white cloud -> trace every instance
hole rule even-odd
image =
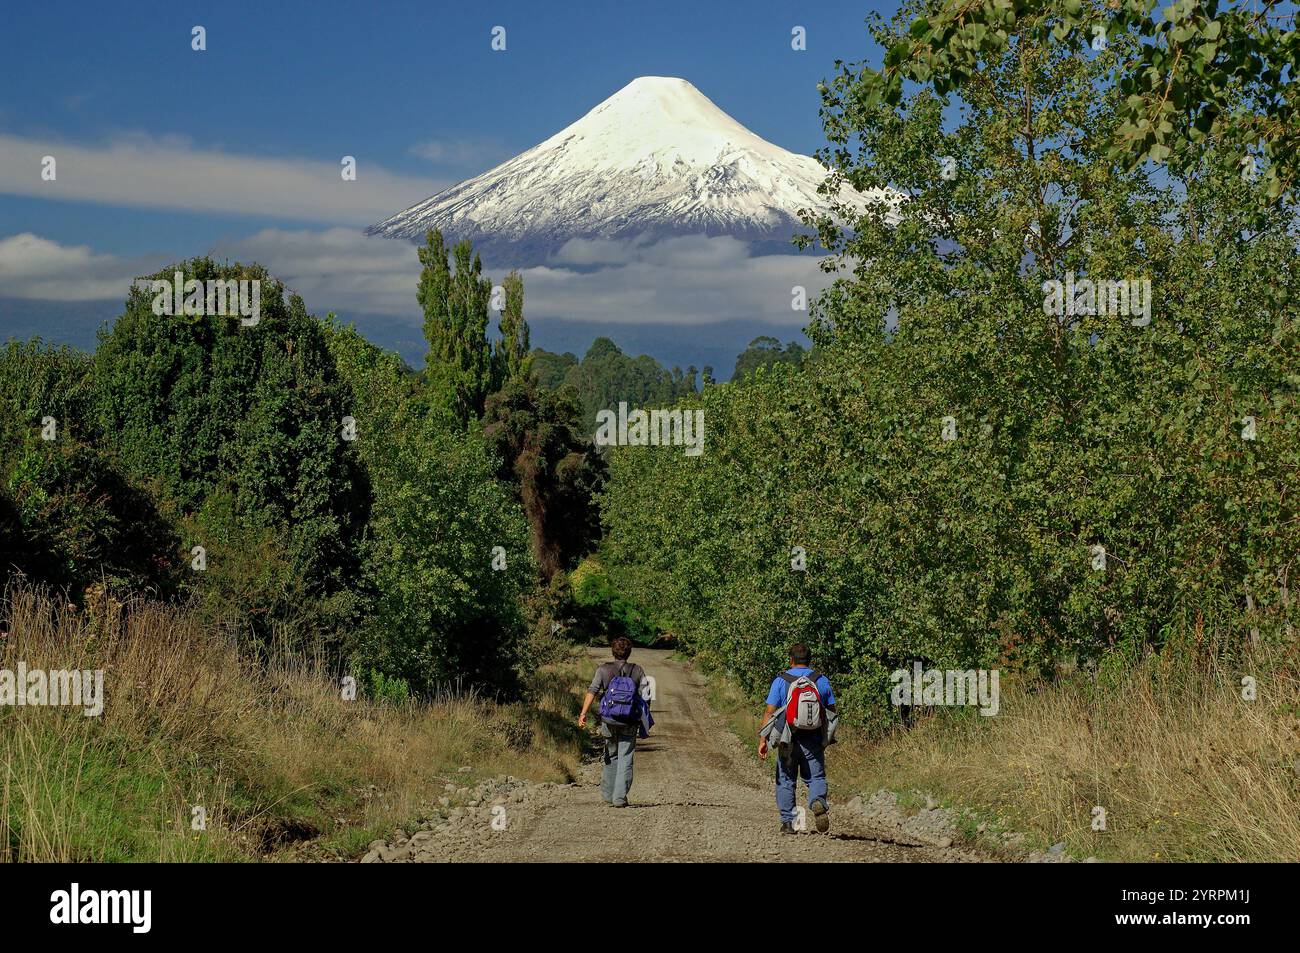
[[[0,134],[0,193],[60,200],[75,200],[129,206],[265,216],[353,225],[371,225],[447,187],[452,181],[395,175],[368,161],[363,149],[356,149],[357,179],[348,183],[341,178],[341,157],[270,158],[197,148],[177,137],[124,136],[102,145],[90,146]],[[49,154],[57,160],[57,177],[53,182],[41,179],[42,159]]]
[[[798,328],[807,324],[807,312],[792,309],[792,287],[802,285],[810,298],[831,279],[819,270],[816,257],[791,255],[751,256],[747,243],[728,237],[683,236],[648,244],[633,241],[568,244],[552,265],[521,269],[525,285],[525,312],[528,317],[606,322],[612,324],[652,323],[690,325],[737,319],[758,320]],[[269,229],[217,248],[216,256],[261,262],[302,296],[313,311],[356,311],[408,317],[418,325],[419,312],[415,297],[420,267],[413,243],[367,236],[341,227],[325,231]],[[498,283],[508,269],[494,266],[487,272]]]
[[[260,262],[321,313],[341,308],[395,315],[417,315],[415,294],[420,268],[414,244],[365,237],[358,229],[335,228],[322,231],[265,229],[243,239],[221,243],[207,252],[217,259]],[[65,245],[28,233],[0,239],[0,297],[69,301],[125,299],[135,278],[155,273],[165,266],[193,255],[191,251],[127,258],[95,252],[88,246]]]
[[[141,259],[131,260],[108,254],[96,254],[87,246],[64,246],[28,232],[0,239],[0,297],[69,301],[125,299],[134,276],[158,269],[162,263],[152,263]]]
[[[650,244],[633,241],[570,241],[557,253],[552,266],[524,269],[526,315],[608,322],[612,324],[649,323],[691,325],[739,319],[758,320],[794,327],[807,325],[808,313],[792,309],[792,288],[802,285],[810,299],[833,280],[820,270],[816,257],[797,255],[752,255],[748,244],[733,238],[695,235],[666,239]]]
[[[372,237],[353,229],[335,228],[324,231],[265,229],[247,238],[217,246],[213,257],[259,262],[305,300],[309,310],[322,315],[329,310],[347,310],[393,315],[410,315],[414,321],[419,314],[416,293],[420,270],[415,244]]]
[[[813,257],[792,255],[751,256],[746,243],[723,237],[686,236],[653,243],[615,242],[567,246],[553,265],[523,269],[526,315],[531,319],[582,320],[614,325],[651,323],[685,326],[741,319],[799,328],[807,324],[808,313],[792,309],[792,286],[804,286],[810,299],[830,282]],[[358,229],[292,230],[274,228],[215,246],[212,257],[261,263],[302,297],[312,312],[373,313],[408,319],[414,329],[421,323],[416,294],[420,267],[413,243],[365,236]],[[165,258],[127,259],[92,252],[87,246],[64,246],[28,233],[0,240],[0,296],[66,300],[122,299],[134,277],[152,272],[193,252],[183,249]],[[505,276],[503,267],[488,271],[494,282]]]

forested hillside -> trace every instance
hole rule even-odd
[[[738,383],[760,369],[776,364],[800,365],[808,354],[797,341],[790,341],[783,349],[778,338],[766,335],[753,339],[746,349],[737,357],[731,380]]]
[[[620,401],[642,407],[670,405],[678,398],[698,391],[696,367],[665,369],[652,357],[644,354],[634,358],[627,355],[608,337],[598,337],[580,361],[569,352],[559,355],[539,349],[532,352],[535,372],[540,385],[551,390],[570,388],[580,404],[583,420],[589,432],[595,432],[596,413],[600,410],[618,406]],[[709,383],[712,379],[712,368],[705,367],[702,382]]]

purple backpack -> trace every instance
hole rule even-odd
[[[624,662],[609,683],[600,701],[599,713],[602,720],[626,725],[636,721],[636,708],[639,697],[639,687],[627,673],[627,666]]]

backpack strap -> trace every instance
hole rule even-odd
[[[781,678],[785,680],[788,686],[791,686],[801,678],[810,680],[820,699],[821,693],[817,686],[818,680],[823,677],[819,671],[810,669],[807,674],[799,676],[792,675],[787,671],[781,672]],[[784,704],[788,705],[790,701],[790,689],[787,687],[786,695]]]
[[[805,678],[813,682],[814,686],[818,680],[823,677],[821,673],[815,670],[810,670],[806,675],[797,676],[792,674],[787,671],[783,671],[780,676],[789,684],[792,684],[800,678]]]
[[[607,691],[609,685],[614,679],[623,673],[623,669],[627,662],[620,662],[616,659],[602,664],[601,668],[606,670],[608,673],[605,683]]]

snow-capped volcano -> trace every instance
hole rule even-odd
[[[501,165],[456,185],[368,229],[368,233],[420,241],[428,229],[439,228],[451,239],[471,238],[487,257],[522,265],[543,262],[571,239],[654,239],[683,234],[726,235],[790,251],[790,237],[800,229],[800,209],[824,210],[830,203],[818,191],[828,172],[818,161],[769,143],[727,115],[690,83],[679,78],[641,76],[557,134]],[[845,188],[840,198],[863,199]]]

